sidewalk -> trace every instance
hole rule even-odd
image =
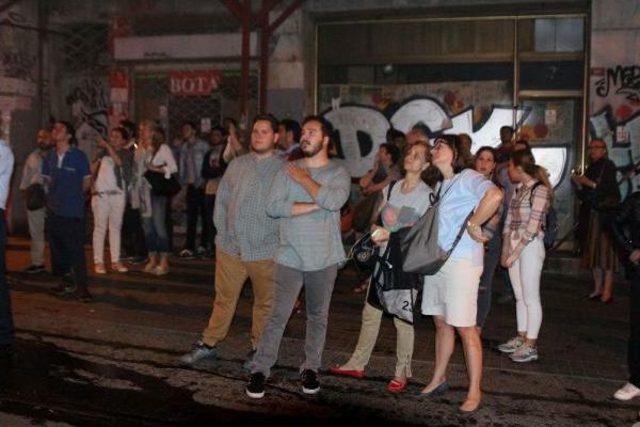
[[[197,339],[208,318],[213,290],[213,267],[211,262],[174,260],[172,273],[159,279],[136,271],[125,275],[92,276],[92,289],[97,301],[90,305],[58,300],[45,292],[56,283],[49,277],[11,273],[15,317],[18,330],[18,360],[6,379],[7,387],[0,391],[0,411],[25,417],[34,403],[47,410],[43,419],[68,422],[75,425],[96,425],[108,420],[118,420],[118,425],[209,424],[250,423],[288,425],[324,425],[338,419],[352,425],[464,425],[593,425],[630,426],[637,418],[640,402],[620,403],[609,396],[626,381],[626,339],[628,332],[628,304],[626,285],[618,282],[615,301],[607,306],[584,300],[590,284],[583,280],[548,274],[543,279],[544,320],[539,342],[540,362],[519,365],[491,349],[515,333],[515,307],[494,304],[485,328],[484,404],[475,415],[462,417],[455,410],[463,399],[467,380],[460,346],[454,354],[449,380],[454,389],[444,397],[431,402],[414,396],[433,370],[433,324],[425,317],[417,324],[412,387],[400,396],[390,395],[384,387],[393,374],[395,354],[395,331],[391,319],[384,319],[377,347],[364,380],[347,379],[321,375],[322,391],[318,397],[306,397],[299,391],[298,366],[303,357],[304,315],[294,315],[287,330],[265,400],[255,402],[243,396],[248,374],[241,369],[248,349],[251,314],[250,298],[241,298],[229,338],[219,345],[220,356],[217,361],[206,361],[193,368],[180,367],[175,361]],[[324,362],[325,367],[346,361],[358,337],[363,296],[351,293],[357,279],[353,271],[347,268],[340,273],[333,299]],[[8,268],[14,272],[25,266],[26,247],[12,242]]]

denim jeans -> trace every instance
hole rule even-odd
[[[164,196],[160,196],[152,194],[151,197],[151,217],[143,218],[143,227],[145,234],[145,239],[148,251],[153,252],[166,253],[170,252],[169,240],[167,232],[166,221],[166,214],[167,198]]]
[[[196,187],[190,183],[187,188],[186,196],[187,220],[186,241],[185,248],[194,251],[196,248],[197,226],[199,218],[201,221],[202,226],[201,245],[202,247],[206,247],[205,226],[205,207],[204,202],[205,200],[204,189]]]
[[[321,270],[307,272],[276,264],[275,278],[276,282],[275,301],[270,315],[265,326],[252,363],[252,373],[261,372],[268,378],[271,369],[276,363],[281,341],[295,302],[303,285],[305,289],[307,320],[306,318],[305,353],[305,361],[300,370],[310,369],[317,372],[321,366],[321,357],[324,349],[330,302],[337,273],[337,264]]]
[[[202,244],[205,249],[213,253],[213,249],[214,245],[216,230],[213,221],[213,216],[215,204],[215,195],[205,195],[204,202],[204,219],[202,235]]]
[[[500,260],[502,247],[502,238],[499,232],[496,232],[492,239],[488,242],[484,257],[484,267],[479,286],[478,297],[477,326],[483,327],[491,307],[492,297],[493,282],[496,268]]]
[[[128,202],[124,210],[122,229],[121,233],[122,235],[121,239],[123,248],[124,255],[130,257],[137,256],[146,257],[147,252],[141,218],[139,209],[133,209]]]
[[[8,281],[7,283],[6,276],[5,249],[6,247],[6,225],[4,219],[5,210],[0,208],[0,345],[12,345],[14,338],[14,327],[11,308],[11,302]]]

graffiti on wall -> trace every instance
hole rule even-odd
[[[621,191],[624,196],[637,189],[640,184],[640,177],[633,173],[640,160],[640,65],[616,65],[605,68],[592,68],[591,91],[593,100],[592,113],[590,120],[590,131],[591,137],[605,139],[609,148],[609,156],[618,168],[618,176]]]
[[[607,68],[603,77],[596,82],[596,94],[601,97],[608,97],[612,90],[615,94],[624,96],[629,101],[636,103],[640,103],[640,66],[623,66],[619,65],[613,68]]]
[[[351,175],[355,177],[362,176],[372,167],[377,149],[381,144],[386,142],[386,133],[392,127],[405,133],[418,123],[428,127],[432,136],[439,134],[451,134],[468,133],[473,141],[472,152],[476,151],[480,146],[487,145],[495,147],[500,144],[499,135],[500,127],[514,125],[514,108],[502,106],[493,106],[486,120],[479,124],[474,124],[474,107],[469,107],[458,113],[451,116],[439,101],[430,97],[414,97],[405,101],[388,117],[376,108],[368,106],[349,104],[325,111],[324,116],[332,125],[336,131],[336,137],[340,152]],[[546,167],[550,173],[551,182],[556,185],[560,183],[565,173],[568,159],[568,146],[546,146],[534,148],[534,153],[539,163]],[[522,124],[528,112],[525,108],[518,108],[515,112],[515,120],[517,127]]]
[[[591,136],[603,139],[608,145],[609,157],[616,164],[618,171],[618,179],[623,197],[638,189],[640,184],[640,176],[634,173],[635,169],[640,165],[640,130],[640,110],[623,120],[617,120],[613,109],[609,106],[590,117],[590,130]]]
[[[72,82],[67,93],[66,99],[66,103],[70,108],[76,129],[76,138],[78,139],[79,147],[91,157],[95,149],[97,139],[100,137],[106,137],[108,132],[108,121],[109,101],[106,78],[100,77],[88,76],[76,79]]]

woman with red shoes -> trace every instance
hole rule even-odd
[[[420,177],[430,164],[430,150],[427,142],[420,142],[410,148],[404,160],[406,176],[403,180],[393,182],[383,190],[383,202],[380,214],[383,227],[373,226],[372,240],[379,246],[379,254],[384,255],[391,233],[410,226],[429,208],[432,191]],[[363,312],[360,335],[355,349],[349,361],[343,365],[331,368],[330,374],[362,378],[365,374],[364,370],[369,361],[379,333],[383,310],[379,302],[373,302],[378,297],[371,280]],[[403,392],[411,375],[411,361],[414,343],[414,329],[411,323],[394,316],[394,322],[397,332],[397,360],[394,378],[388,383],[387,390],[394,393]],[[375,266],[373,278],[380,276],[375,274],[380,268],[380,262]],[[410,290],[413,294],[413,301],[417,290]],[[394,265],[394,269],[403,267]]]

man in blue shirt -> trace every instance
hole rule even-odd
[[[9,359],[12,353],[12,347],[14,339],[14,330],[10,299],[9,289],[5,275],[6,271],[5,258],[6,237],[5,216],[5,209],[9,191],[11,177],[14,164],[14,156],[9,146],[4,140],[0,139],[0,360]]]
[[[62,297],[79,299],[84,302],[91,302],[91,296],[87,290],[87,277],[84,247],[85,233],[85,193],[90,189],[91,177],[88,159],[84,153],[76,147],[75,131],[72,125],[62,120],[54,124],[51,134],[56,146],[43,161],[42,176],[48,183],[46,228],[48,233],[51,255],[53,275],[63,277],[63,283],[54,289],[55,294]]]

